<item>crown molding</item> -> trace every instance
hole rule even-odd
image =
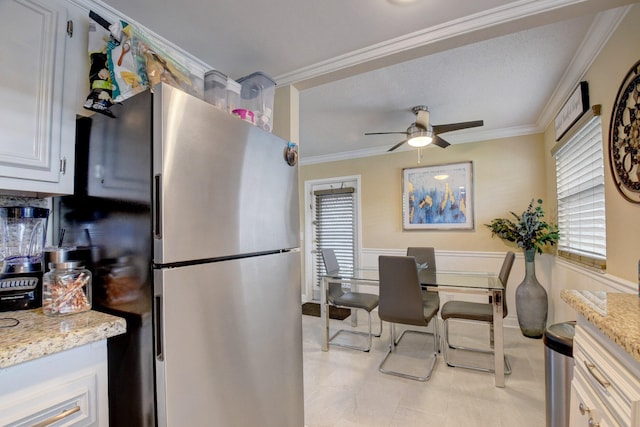
[[[591,66],[621,22],[633,6],[629,5],[602,12],[597,15],[588,32],[555,89],[537,121],[537,126],[541,129],[546,129],[558,113],[568,98],[582,80]]]
[[[441,24],[376,44],[298,69],[275,77],[279,85],[295,85],[335,72],[400,53],[478,31],[492,28],[510,22],[574,5],[584,4],[587,0],[520,0],[505,5]]]
[[[346,160],[352,160],[358,158],[380,155],[386,153],[389,147],[379,147],[360,150],[356,150],[330,154],[310,157],[304,157],[303,149],[301,146],[301,151],[299,159],[300,166]]]
[[[168,40],[163,38],[136,21],[132,19],[100,0],[66,0],[77,7],[87,12],[93,11],[107,20],[111,22],[117,19],[122,20],[142,31],[151,39],[159,43],[179,61],[181,65],[186,66],[190,71],[203,76],[205,72],[214,68]]]
[[[447,135],[447,141],[456,144],[476,142],[542,133],[549,125],[570,94],[584,77],[590,67],[626,15],[633,6],[628,5],[598,13],[587,34],[576,53],[535,124],[531,125],[485,131],[479,130],[458,135]],[[373,148],[364,150],[359,150],[305,158],[301,156],[300,161],[301,165],[313,164],[364,157],[382,154],[386,152],[386,148]],[[528,1],[524,2],[517,2],[514,7],[524,16],[525,10],[531,10],[521,3],[532,3]],[[541,3],[550,3],[576,3],[574,2],[551,2],[534,2]],[[536,12],[545,9],[538,7]]]
[[[544,129],[538,126],[521,126],[515,127],[484,131],[479,130],[471,133],[459,135],[447,135],[446,139],[453,144],[458,144],[483,141],[513,137],[542,133]],[[377,147],[372,148],[334,153],[326,155],[307,157],[304,156],[304,149],[302,148],[299,161],[300,166],[346,160],[352,160],[358,158],[387,154],[388,147]],[[414,148],[403,147],[395,152],[414,150]]]
[[[447,141],[453,144],[458,144],[476,142],[498,139],[542,133],[545,129],[537,125],[524,125],[522,126],[518,126],[500,129],[486,130],[479,129],[468,133],[457,135],[447,135],[446,137]]]

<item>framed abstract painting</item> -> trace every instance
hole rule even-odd
[[[472,175],[472,162],[455,163],[403,169],[402,189],[403,217],[403,230],[470,230],[474,228]]]

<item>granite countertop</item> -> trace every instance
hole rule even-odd
[[[635,294],[590,291],[582,290],[561,290],[561,297],[567,304],[583,316],[605,335],[620,346],[636,360],[640,363],[640,297]]]
[[[60,317],[51,317],[45,315],[40,307],[39,309],[4,312],[0,312],[0,369],[9,367],[24,362],[112,337],[126,332],[126,320],[119,317],[95,311],[91,311]]]

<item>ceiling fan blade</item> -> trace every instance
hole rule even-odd
[[[404,140],[402,141],[390,148],[390,149],[386,151],[389,152],[393,151],[398,148],[406,142],[406,140]]]
[[[434,135],[433,138],[432,144],[438,146],[442,148],[445,148],[449,146],[451,144],[445,140],[437,135]]]
[[[407,134],[406,130],[405,132],[374,132],[364,133],[365,137],[367,135],[377,135],[394,134]]]
[[[432,125],[434,133],[438,134],[453,131],[482,126],[484,124],[482,120],[477,121],[463,122],[458,123],[454,123],[439,125]]]

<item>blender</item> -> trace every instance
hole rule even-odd
[[[0,272],[0,311],[20,310],[40,307],[42,303],[42,279],[44,271],[44,262],[43,251],[45,242],[49,210],[45,208],[33,207],[0,207],[0,261],[2,265]]]

